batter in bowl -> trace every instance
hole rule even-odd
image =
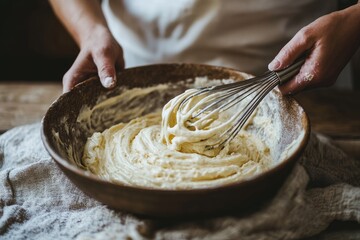
[[[185,189],[206,188],[238,182],[244,179],[249,178],[264,171],[272,166],[272,160],[269,149],[258,136],[251,132],[243,130],[224,148],[220,151],[210,153],[202,152],[202,148],[192,148],[191,142],[200,141],[195,133],[193,140],[189,134],[186,141],[179,140],[174,129],[175,124],[168,124],[169,119],[173,119],[174,110],[166,105],[163,110],[160,108],[156,111],[133,119],[126,123],[119,123],[102,132],[95,132],[88,140],[85,146],[83,157],[83,163],[89,171],[102,178],[110,181],[125,185],[149,188],[172,189]],[[145,89],[136,89],[138,95],[142,90],[146,95],[150,91]]]

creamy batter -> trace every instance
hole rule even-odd
[[[228,115],[223,115],[215,120],[206,133],[196,129],[189,130],[182,120],[177,118],[176,112],[179,101],[193,90],[178,96],[171,101],[163,108],[143,116],[137,117],[126,123],[120,123],[102,132],[96,132],[88,140],[85,147],[83,157],[83,163],[91,172],[104,179],[126,185],[144,187],[170,189],[182,189],[205,188],[232,183],[251,177],[268,169],[273,163],[269,149],[257,135],[247,131],[242,131],[225,148],[214,151],[205,151],[204,144],[201,140],[222,131],[222,122],[226,121]],[[136,89],[136,94],[148,94],[150,90],[146,89]]]
[[[232,127],[236,120],[237,114],[237,109],[241,110],[242,105],[230,110],[219,113],[218,111],[207,110],[202,113],[200,111],[205,107],[213,103],[209,98],[211,98],[215,101],[217,101],[221,95],[221,92],[201,95],[198,95],[199,91],[196,89],[190,89],[175,97],[164,106],[162,113],[162,123],[161,136],[163,141],[167,144],[170,149],[188,153],[196,153],[212,157],[218,155],[222,147],[221,143],[222,143],[229,137],[225,133]]]

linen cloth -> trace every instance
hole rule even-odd
[[[45,150],[40,138],[40,123],[16,127],[0,136],[0,239],[78,239],[82,240],[99,239],[255,239],[297,239],[315,236],[315,239],[360,239],[360,229],[349,232],[322,233],[333,220],[360,222],[360,162],[352,159],[330,143],[328,139],[318,135],[312,134],[307,148],[292,172],[274,198],[258,211],[242,216],[223,216],[199,220],[171,222],[139,217],[111,209],[84,194],[68,180]]]

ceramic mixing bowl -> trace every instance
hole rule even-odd
[[[249,75],[227,68],[193,64],[162,64],[126,69],[118,74],[118,84],[114,89],[108,90],[103,88],[97,78],[90,79],[78,85],[71,91],[60,96],[49,108],[43,120],[42,127],[42,139],[47,150],[66,176],[80,189],[88,195],[112,208],[137,214],[156,217],[181,217],[211,215],[245,210],[257,206],[274,194],[284,181],[306,145],[309,137],[309,122],[306,114],[301,107],[293,98],[283,96],[276,90],[274,95],[281,106],[279,114],[282,125],[281,139],[277,139],[273,152],[278,163],[270,169],[249,179],[227,185],[203,189],[177,190],[166,190],[135,187],[122,185],[103,180],[83,168],[81,159],[87,138],[91,136],[94,131],[102,131],[119,122],[107,114],[99,114],[97,119],[91,119],[91,128],[84,126],[78,119],[79,114],[85,107],[89,108],[121,93],[124,88],[146,87],[161,83],[176,82],[193,79],[200,76],[205,76],[209,79],[227,79],[242,80],[249,77]],[[173,96],[169,96],[158,100],[160,104],[164,104]],[[122,111],[124,104],[119,104],[117,111]],[[283,151],[288,151],[284,156]],[[296,144],[292,144],[296,140]]]

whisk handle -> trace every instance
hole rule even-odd
[[[283,84],[288,81],[292,78],[299,72],[301,67],[305,61],[306,60],[306,56],[301,56],[303,57],[298,58],[293,64],[286,68],[275,72],[279,79],[279,85]]]

